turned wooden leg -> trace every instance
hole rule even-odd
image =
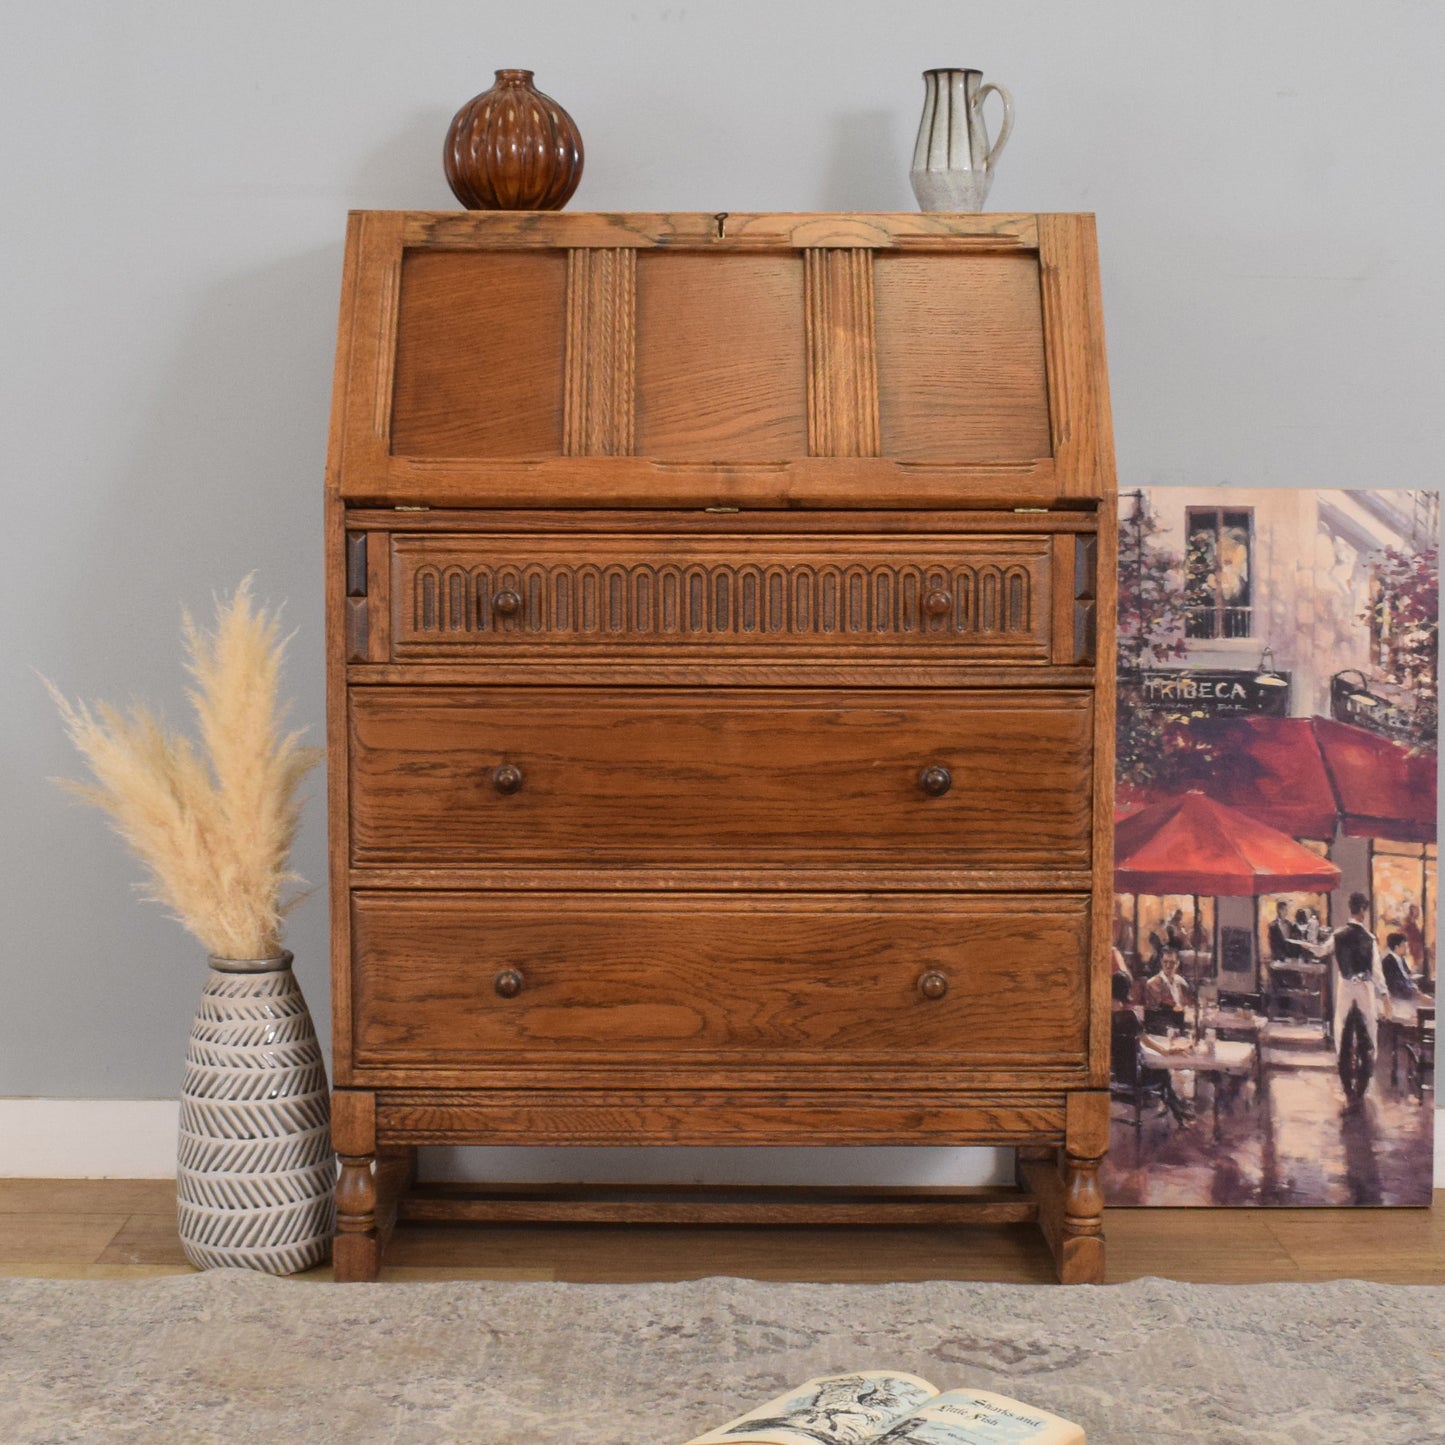
[[[337,1188],[337,1233],[333,1248],[333,1277],[339,1282],[373,1282],[379,1277],[382,1242],[377,1219],[377,1187],[374,1169],[376,1159],[374,1094],[340,1090],[333,1094],[332,1122],[333,1140],[342,1166]]]
[[[333,1248],[334,1277],[339,1282],[375,1282],[379,1276],[381,1251],[375,1211],[376,1189],[373,1171],[375,1155],[339,1155],[341,1168],[337,1191],[337,1233]]]
[[[1056,1256],[1061,1283],[1104,1283],[1105,1261],[1103,1217],[1104,1200],[1098,1172],[1109,1146],[1108,1094],[1100,1092],[1070,1094],[1066,1118],[1066,1140],[1063,1154],[1064,1200],[1060,1253]]]
[[[1102,1091],[1070,1094],[1067,1102],[1064,1150],[1020,1148],[1017,1167],[1019,1182],[1029,1188],[1038,1204],[1038,1224],[1052,1253],[1060,1281],[1067,1284],[1104,1282],[1103,1197],[1097,1171],[1107,1151],[1109,1135],[1108,1094]]]

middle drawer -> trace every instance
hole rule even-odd
[[[1086,868],[1091,858],[1092,693],[1076,690],[726,689],[362,687],[350,691],[351,849],[355,865],[469,865],[526,862],[593,865],[856,862],[896,865]]]

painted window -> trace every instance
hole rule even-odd
[[[1247,638],[1253,634],[1252,561],[1252,511],[1189,507],[1187,515],[1185,634],[1192,639]]]
[[[1383,950],[1390,932],[1405,932],[1411,969],[1428,977],[1435,977],[1436,926],[1433,882],[1436,874],[1438,855],[1437,845],[1375,839],[1371,851],[1373,918],[1375,931]]]

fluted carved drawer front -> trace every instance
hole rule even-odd
[[[362,891],[353,895],[353,1013],[357,1061],[377,1064],[414,1058],[456,1066],[499,1053],[555,1058],[651,1053],[697,1058],[722,1050],[729,1059],[886,1058],[902,1073],[956,1063],[1081,1065],[1086,1045],[1088,904],[1082,897],[924,895],[904,900],[833,895],[777,896],[394,893]]]
[[[612,537],[564,538],[401,534],[392,541],[392,647],[395,660],[555,655],[562,649],[591,656],[668,653],[676,656],[728,654],[962,657],[1042,664],[1049,660],[1050,540],[1046,535],[846,538],[830,537]]]
[[[1087,867],[1090,858],[1091,694],[1081,690],[977,690],[533,688],[386,687],[351,690],[352,841],[356,864],[475,864],[528,861],[603,864],[701,862],[723,865],[831,860],[884,864]]]

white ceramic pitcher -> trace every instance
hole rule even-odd
[[[1013,104],[1009,92],[999,85],[982,83],[982,71],[972,69],[942,68],[924,71],[925,101],[909,178],[922,211],[981,212],[993,178],[994,167],[1013,126]],[[983,101],[991,91],[998,94],[1003,106],[1003,123],[991,149],[982,113]]]

